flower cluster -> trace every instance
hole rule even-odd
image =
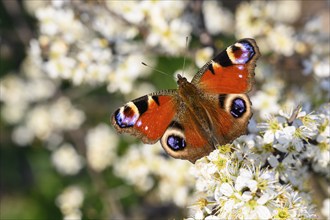
[[[81,219],[82,215],[80,208],[82,207],[83,202],[84,198],[84,194],[81,188],[77,186],[70,186],[66,188],[65,188],[61,194],[56,198],[56,203],[57,205],[60,209],[64,217],[63,218],[64,220],[75,219]]]
[[[100,124],[94,128],[89,130],[86,137],[86,141],[87,152],[86,154],[88,162],[92,169],[98,172],[101,172],[109,166],[113,164],[116,157],[117,148],[118,144],[118,139],[116,135],[112,131],[108,125],[104,124]]]
[[[192,207],[192,214],[194,219],[210,219],[214,218],[229,219],[241,218],[246,219],[295,218],[311,218],[315,216],[311,203],[310,195],[303,193],[310,190],[310,173],[307,168],[312,165],[314,171],[329,177],[329,171],[330,139],[329,132],[330,104],[327,104],[314,114],[307,114],[298,108],[288,113],[281,111],[279,115],[273,117],[266,123],[259,123],[260,130],[259,134],[252,134],[240,137],[231,145],[220,146],[208,156],[198,161],[192,171],[196,178],[197,200]]]
[[[84,164],[84,160],[83,159],[70,144],[65,143],[54,151],[52,155],[52,162],[59,173],[63,174],[64,175],[74,175],[78,173],[82,168]]]
[[[261,219],[284,218],[294,219],[297,218],[310,218],[314,216],[309,209],[309,203],[297,194],[291,187],[283,185],[279,183],[274,170],[260,168],[255,166],[245,159],[240,160],[233,155],[221,154],[218,149],[209,155],[204,161],[200,160],[196,166],[201,167],[202,173],[195,173],[197,177],[196,187],[198,191],[197,195],[198,199],[191,208],[193,219]]]
[[[177,206],[184,207],[189,203],[189,192],[193,187],[194,183],[193,178],[188,172],[190,165],[189,161],[173,160],[166,157],[162,151],[160,144],[156,144],[156,146],[140,145],[142,144],[130,146],[130,147],[123,157],[119,158],[114,165],[115,173],[127,181],[128,183],[133,185],[140,191],[146,192],[153,188],[155,189],[154,196],[158,198],[161,201],[166,202],[173,201]]]
[[[128,93],[132,91],[133,83],[136,79],[149,73],[149,69],[143,67],[141,63],[144,59],[152,62],[143,44],[133,41],[134,38],[142,36],[149,47],[157,49],[158,45],[163,50],[172,54],[180,52],[185,46],[185,39],[181,36],[190,36],[191,26],[182,19],[175,19],[182,14],[186,3],[182,2],[152,2],[148,1],[134,2],[106,1],[105,7],[101,7],[96,4],[88,11],[84,10],[84,6],[73,8],[69,2],[53,1],[52,5],[42,6],[35,10],[35,15],[39,22],[40,35],[36,43],[42,53],[41,68],[52,78],[72,81],[74,85],[86,84],[95,85],[106,83],[110,92],[114,92],[118,90],[123,93]]]
[[[254,1],[250,4],[246,2],[240,5],[236,12],[236,17],[237,21],[236,26],[236,32],[239,37],[250,36],[255,36],[263,46],[262,52],[276,52],[288,56],[292,55],[295,49],[296,42],[295,40],[294,31],[290,24],[295,23],[300,16],[301,10],[300,12],[301,3],[298,1],[294,1],[286,2],[284,1],[278,2]]]
[[[68,97],[62,96],[53,100],[49,100],[55,91],[56,86],[50,80],[39,75],[35,74],[34,76],[28,76],[24,79],[11,75],[4,77],[0,86],[1,94],[1,99],[5,104],[2,109],[2,116],[9,124],[18,125],[14,130],[12,135],[15,142],[19,145],[25,146],[33,141],[34,137],[36,137],[42,140],[49,140],[63,131],[76,129],[82,124],[85,119],[85,115],[82,111],[75,108]]]

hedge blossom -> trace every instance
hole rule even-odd
[[[189,167],[190,165],[188,161],[174,160],[169,159],[164,156],[160,144],[156,144],[156,146],[142,145],[131,145],[126,152],[124,157],[119,158],[114,165],[115,174],[123,178],[130,184],[134,185],[138,190],[146,192],[155,187],[154,197],[155,196],[162,201],[173,201],[177,206],[184,207],[188,202],[191,188],[193,185],[193,178],[188,172]]]
[[[219,2],[215,1],[204,1],[202,7],[206,28],[210,34],[214,35],[222,33],[228,34],[232,34],[234,31],[234,23],[233,25],[234,18],[233,14],[228,10],[220,5]]]
[[[299,16],[301,8],[299,1],[289,1],[293,6],[294,10],[287,13],[285,13],[289,6],[283,2],[275,2],[253,1],[251,3],[243,2],[236,11],[236,33],[239,37],[248,36],[255,36],[263,47],[261,47],[261,53],[265,53],[271,51],[275,51],[286,56],[292,55],[295,52],[293,31],[289,24],[295,21]]]
[[[201,49],[200,49],[196,51],[195,56],[195,61],[196,65],[200,68],[211,59],[212,59],[212,56],[214,52],[212,48],[210,47],[206,47]]]
[[[323,215],[327,218],[329,218],[330,216],[330,210],[329,212],[330,208],[330,198],[328,198],[323,201],[323,205],[322,210],[321,209]]]
[[[69,186],[63,190],[61,194],[56,198],[56,203],[57,205],[60,209],[63,215],[63,219],[67,220],[76,219],[74,220],[82,219],[82,213],[80,209],[82,207],[84,199],[84,193],[80,187],[79,186],[71,185],[73,186]]]
[[[53,152],[52,155],[51,159],[53,164],[58,172],[64,175],[74,175],[76,174],[83,168],[84,164],[84,160],[76,151],[71,144],[65,143]]]
[[[195,197],[199,198],[191,207],[191,217],[197,219],[210,219],[214,218],[229,219],[235,218],[260,219],[278,218],[282,216],[289,218],[311,218],[315,217],[310,197],[300,192],[308,190],[309,173],[307,172],[308,164],[301,162],[308,161],[314,166],[323,168],[314,170],[322,174],[330,164],[329,156],[324,157],[320,155],[330,155],[329,133],[323,139],[322,132],[329,129],[329,103],[314,114],[307,114],[298,108],[291,112],[291,116],[282,111],[282,115],[270,118],[268,123],[258,124],[261,129],[259,134],[253,134],[246,136],[241,136],[230,145],[220,146],[208,156],[199,160],[193,168],[192,172],[196,177],[196,190]],[[321,154],[308,142],[317,142],[322,146],[326,146]],[[328,143],[322,144],[325,140]],[[312,150],[315,154],[311,155]]]
[[[113,132],[108,125],[104,124],[100,124],[94,128],[89,130],[86,136],[86,143],[87,151],[86,155],[88,163],[94,170],[99,172],[104,170],[107,167],[111,165],[116,157],[116,148],[118,144],[118,138]]]
[[[260,167],[255,167],[251,162],[246,159],[240,160],[233,154],[222,154],[221,149],[213,151],[207,158],[198,161],[196,165],[198,167],[213,165],[217,167],[217,171],[210,173],[205,179],[205,175],[201,175],[198,170],[195,171],[197,182],[205,182],[206,186],[204,190],[199,189],[198,194],[199,199],[190,207],[191,219],[210,219],[214,218],[227,219],[239,218],[250,219],[265,219],[274,218],[284,211],[288,211],[287,216],[291,218],[309,218],[315,216],[309,211],[308,204],[303,200],[299,200],[292,187],[281,185],[277,178],[276,171],[271,169],[265,169],[261,170]],[[217,160],[209,159],[217,157]]]

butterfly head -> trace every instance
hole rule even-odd
[[[179,86],[188,82],[187,79],[180,74],[177,75],[178,80],[177,78],[177,83]]]

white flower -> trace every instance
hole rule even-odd
[[[26,96],[29,102],[35,102],[47,100],[49,98],[53,96],[56,90],[56,86],[54,82],[49,79],[45,77],[38,77],[40,78],[30,79],[30,80],[26,82],[24,90],[26,91],[30,91],[26,94]]]
[[[269,46],[271,47],[272,51],[282,54],[286,56],[291,56],[294,52],[295,42],[293,36],[294,31],[290,26],[286,26],[281,24],[274,27],[268,34],[267,38]]]
[[[253,108],[260,111],[260,113],[259,114],[262,119],[266,119],[272,114],[274,114],[278,112],[280,108],[280,107],[278,104],[278,97],[270,94],[268,94],[262,91],[258,91],[255,95],[251,97],[251,100],[253,104]]]
[[[81,188],[77,186],[70,186],[66,188],[65,188],[61,194],[56,198],[56,203],[59,208],[64,216],[64,219],[74,219],[76,220],[81,219],[82,215],[80,209],[83,203],[84,198],[84,194]]]
[[[152,188],[155,184],[154,179],[151,178],[151,172],[150,168],[146,162],[148,160],[153,160],[152,155],[154,155],[152,152],[152,147],[154,146],[149,146],[133,144],[129,148],[124,157],[119,158],[114,165],[114,173],[118,176],[123,178],[130,184],[134,185],[140,190],[146,191]],[[141,148],[147,148],[151,150],[150,153],[148,150],[142,151]]]
[[[288,148],[293,138],[294,132],[295,134],[296,128],[293,126],[289,126],[287,127],[286,127],[281,130],[279,130],[275,132],[275,136],[276,140],[278,143],[274,145],[274,149],[275,148],[283,152],[288,152]]]
[[[303,61],[304,67],[304,72],[302,73],[307,74],[314,73],[318,78],[322,79],[326,79],[330,77],[330,66],[329,68],[330,62],[330,56],[328,55],[323,55],[323,53],[322,52],[319,56],[317,53],[313,53],[309,58]]]
[[[96,31],[100,33],[107,39],[112,40],[116,40],[131,39],[135,37],[138,33],[138,28],[132,25],[126,25],[124,21],[123,21],[117,17],[113,16],[110,14],[105,10],[99,10],[98,13],[99,16],[96,16],[93,20],[93,26],[95,30]],[[115,2],[113,1],[107,1],[107,3],[111,2]],[[121,43],[125,43],[123,42],[118,42]]]
[[[58,28],[53,18],[55,17],[55,9],[51,7],[48,7],[44,8],[39,8],[36,12],[36,16],[37,18],[40,22],[42,24],[40,28],[42,34],[43,33],[49,35],[54,35],[58,32]]]
[[[113,163],[116,156],[116,152],[118,141],[117,135],[113,134],[113,133],[107,124],[99,124],[98,126],[88,131],[86,138],[87,156],[87,160],[89,164],[94,170],[99,172],[104,170],[105,168]]]
[[[143,21],[144,17],[144,13],[141,6],[141,3],[136,1],[106,1],[106,4],[109,9],[115,12],[119,15],[124,16],[122,17],[131,23],[136,24],[138,24]]]
[[[141,6],[147,15],[149,19],[149,22],[153,23],[153,20],[160,18],[158,17],[163,17],[164,19],[168,21],[177,18],[181,16],[183,12],[186,7],[188,2],[184,1],[155,1],[143,0],[145,1],[141,1]]]
[[[218,220],[219,218],[215,215],[209,215],[205,217],[205,220]]]
[[[330,141],[330,122],[329,120],[328,125],[325,124],[323,131],[319,131],[321,132],[317,135],[316,140],[317,142],[322,143],[329,143]]]
[[[22,3],[23,5],[25,10],[32,16],[35,14],[36,10],[40,9],[38,8],[43,8],[48,4],[50,3],[43,1],[23,1]]]
[[[39,21],[41,34],[52,36],[59,35],[63,38],[66,42],[71,43],[80,38],[84,33],[84,28],[81,22],[75,18],[74,12],[70,9],[64,9],[52,7],[49,6],[44,8],[39,8],[36,12],[36,16]]]
[[[114,92],[118,90],[123,93],[126,94],[132,91],[133,87],[133,84],[138,77],[144,76],[150,73],[150,69],[149,68],[145,68],[141,63],[141,61],[147,59],[147,58],[142,55],[134,54],[133,54],[129,56],[119,64],[115,72],[109,75],[108,79],[109,83],[107,88],[109,92]]]
[[[278,160],[274,155],[270,155],[267,159],[267,160],[271,167],[275,168],[276,167],[279,165],[279,161]]]
[[[273,1],[267,2],[266,7],[266,13],[269,18],[277,21],[289,23],[293,23],[294,22],[300,17],[301,13],[301,1],[297,0],[293,0],[289,1]]]
[[[195,56],[195,61],[196,65],[200,68],[211,59],[214,51],[213,50],[211,47],[204,47],[206,48],[199,49],[196,51]],[[213,2],[212,0],[211,2]]]
[[[54,128],[51,117],[50,117],[48,109],[46,106],[37,106],[31,110],[27,113],[26,124],[27,128],[33,131],[34,136],[38,137],[40,139],[44,140],[48,138]]]
[[[258,124],[259,128],[265,131],[264,135],[263,136],[263,140],[265,144],[269,144],[274,142],[275,138],[275,133],[279,130],[283,128],[283,126],[280,118],[277,117],[273,117],[269,119],[267,123],[262,123]]]
[[[162,201],[170,201],[181,207],[186,205],[190,195],[191,188],[194,183],[191,174],[187,171],[190,167],[190,163],[187,161],[167,159],[160,155],[161,147],[159,143],[154,146],[146,145],[131,145],[127,151],[124,157],[119,158],[113,165],[115,174],[134,186],[138,189],[143,192],[153,189],[153,198]],[[157,180],[158,184],[154,185]],[[173,172],[174,169],[177,172]]]
[[[77,209],[78,210],[74,210],[68,214],[64,215],[64,216],[63,220],[77,220],[82,219],[82,215],[81,211]]]
[[[207,30],[210,34],[214,35],[222,33],[228,34],[232,34],[234,31],[234,18],[232,13],[228,10],[220,6],[219,2],[215,1],[203,1],[202,10],[203,10],[204,22]]]
[[[63,145],[54,151],[51,157],[53,165],[54,165],[58,172],[59,172],[64,175],[74,175],[78,173],[83,167],[84,163],[83,158],[79,155],[77,153],[71,144],[64,144]]]
[[[196,212],[194,216],[194,219],[204,219],[204,215],[202,210],[200,210]]]
[[[162,201],[173,201],[177,206],[182,207],[186,206],[190,198],[189,196],[191,188],[194,182],[193,178],[188,174],[187,176],[187,171],[191,165],[185,161],[178,161],[168,161],[166,167],[170,169],[165,169],[161,167],[152,171],[157,175],[159,175],[161,181],[160,181],[158,186],[157,193]],[[177,169],[175,173],[172,172],[172,167]]]
[[[52,134],[52,132],[61,132],[64,130],[68,130],[77,129],[81,125],[85,118],[85,116],[83,112],[73,107],[69,99],[65,97],[60,97],[59,99],[49,105],[38,105],[28,112],[26,118],[26,127],[32,131],[33,131],[34,135],[40,139],[45,140],[49,138]]]
[[[253,175],[251,171],[246,169],[241,168],[240,171],[239,175],[236,180],[235,183],[235,188],[237,191],[241,191],[243,188],[248,187],[251,192],[255,192],[257,189],[257,183],[254,179],[253,181]],[[244,193],[243,194],[244,196]]]
[[[66,56],[68,52],[68,45],[63,40],[57,39],[50,45],[49,55],[51,59],[55,59],[62,56]]]
[[[168,22],[160,17],[157,19],[152,20],[152,30],[147,38],[146,43],[152,46],[161,45],[162,49],[172,54],[178,53],[184,49],[186,44],[185,43],[185,36],[189,36],[191,31],[191,26],[187,23],[179,19],[174,19]]]
[[[251,3],[246,2],[242,2],[237,9],[236,12],[235,18],[236,20],[235,24],[236,34],[238,37],[244,37],[248,36],[251,37],[255,37],[263,34],[268,30],[271,28],[269,23],[262,17],[265,15],[264,10],[265,6],[265,2],[261,1],[255,1]]]
[[[270,210],[270,209],[265,206],[257,206],[255,209],[255,210],[257,214],[258,218],[263,219],[270,219],[272,216]]]
[[[221,184],[221,185],[220,189],[219,189],[222,194],[228,197],[229,197],[233,194],[234,190],[233,191],[233,186],[232,186],[228,183],[225,183]]]
[[[52,78],[58,78],[69,79],[72,75],[72,69],[74,69],[76,65],[76,61],[72,58],[70,57],[62,56],[57,59],[52,59],[45,63],[45,69],[48,75]]]
[[[49,113],[49,117],[51,118],[54,128],[58,130],[71,130],[79,128],[85,119],[85,115],[83,111],[76,109],[72,104],[70,100],[66,97],[61,97],[49,107],[48,111]]]
[[[328,56],[323,59],[319,60],[315,63],[313,67],[314,67],[314,71],[315,75],[321,78],[325,78],[330,77],[330,56]]]
[[[310,153],[310,156],[312,160],[313,161],[312,166],[315,171],[320,172],[327,174],[328,177],[330,174],[328,169],[330,164],[330,145],[328,144],[322,144],[322,143],[317,145],[309,144],[307,145],[307,149]]]
[[[24,83],[23,79],[22,79],[14,74],[15,73],[11,73],[6,76],[2,78],[1,77],[0,89],[1,97],[0,95],[0,100],[3,102],[17,104],[20,102],[24,102],[26,99],[26,94],[24,91],[25,86]]]
[[[323,216],[328,219],[330,218],[330,198],[328,198],[323,201],[323,206],[321,210]]]
[[[8,103],[1,108],[1,118],[9,124],[16,124],[20,122],[24,117],[27,109],[26,103],[21,103],[21,106],[19,103],[16,105],[9,103]]]
[[[32,131],[26,127],[21,125],[21,126],[16,127],[12,133],[12,138],[15,143],[20,146],[23,146],[28,144],[32,142],[34,137],[34,135]]]

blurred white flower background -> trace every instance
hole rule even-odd
[[[240,1],[180,1],[42,0],[5,0],[0,3],[2,24],[0,70],[1,140],[0,219],[9,219],[79,219],[273,219],[330,218],[330,49],[330,36],[329,0]],[[256,39],[262,55],[257,63],[254,89],[250,93],[254,114],[250,121],[248,134],[240,137],[231,144],[222,146],[195,164],[167,157],[160,145],[144,145],[131,136],[116,134],[109,121],[111,113],[129,100],[154,91],[176,87],[174,73],[183,71],[190,79],[204,63],[238,39],[247,37]],[[169,77],[144,66],[141,62],[167,73]],[[187,64],[182,70],[184,58]]]

